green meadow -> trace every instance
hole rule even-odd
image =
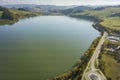
[[[107,29],[109,33],[112,32],[114,33],[112,34],[116,33],[118,36],[120,32],[120,22],[119,24],[120,20],[120,7],[105,7],[105,8],[98,10],[100,9],[96,10],[98,9],[85,10],[81,12],[70,14],[73,16],[77,17],[82,16],[86,16],[93,17],[99,20],[102,20],[98,23],[101,25],[105,28],[107,28]]]
[[[111,77],[112,80],[120,80],[120,63],[117,63],[117,61],[115,59],[110,56],[104,54],[102,57],[103,61],[105,61],[105,66],[104,64],[105,68],[105,73],[107,77]]]

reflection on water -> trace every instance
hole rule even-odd
[[[71,68],[77,60],[84,52],[90,45],[93,40],[99,35],[98,31],[97,31],[91,26],[93,22],[85,20],[72,18],[64,16],[39,16],[41,17],[37,17],[26,19],[24,19],[18,22],[13,25],[8,25],[0,26],[0,80],[45,80],[54,76]]]

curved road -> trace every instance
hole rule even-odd
[[[97,46],[88,64],[83,74],[82,79],[82,80],[86,80],[84,79],[89,80],[108,80],[106,78],[100,70],[95,67],[95,63],[97,66],[98,62],[98,57],[101,50],[101,48],[104,42],[108,35],[107,32],[104,32],[104,33]]]

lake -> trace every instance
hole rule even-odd
[[[39,17],[35,17],[23,19],[16,23],[12,25],[0,25],[0,80],[45,80],[53,77],[56,75],[66,71],[72,68],[72,67],[76,62],[84,53],[89,47],[92,42],[99,34],[99,32],[92,27],[93,22],[88,20],[73,18],[65,16],[37,16]]]

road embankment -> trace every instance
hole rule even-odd
[[[98,37],[94,40],[89,48],[84,54],[76,63],[73,67],[69,70],[68,71],[56,76],[52,79],[49,80],[81,80],[83,73],[88,63],[92,56],[94,51],[95,51],[96,46],[97,46],[100,39],[101,39],[101,35],[100,37]]]

